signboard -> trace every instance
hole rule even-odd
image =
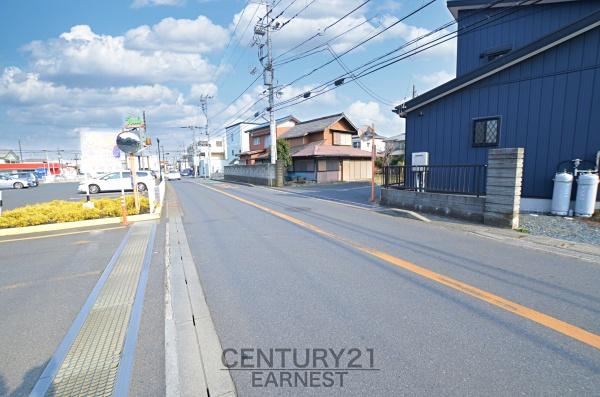
[[[118,133],[113,130],[105,130],[99,129],[95,130],[89,129],[80,129],[81,158],[80,169],[84,174],[94,174],[118,171],[123,168],[120,153],[115,141]],[[115,147],[119,155],[117,158],[115,155]]]
[[[126,119],[126,126],[129,128],[139,127],[143,127],[144,125],[143,119],[139,117],[135,116],[131,116]]]

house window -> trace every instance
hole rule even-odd
[[[474,120],[473,133],[473,146],[475,147],[498,146],[499,142],[500,128],[500,120],[499,116],[494,118],[490,118],[480,119]]]
[[[252,144],[255,145],[259,145],[260,143],[260,137],[253,137]]]
[[[222,147],[222,141],[216,141],[216,147]]]
[[[334,132],[333,135],[333,143],[334,145],[338,145],[351,146],[352,144],[352,135],[349,133],[342,133]]]

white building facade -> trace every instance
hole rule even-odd
[[[247,132],[258,124],[253,123],[244,123],[243,122],[235,124],[226,127],[225,141],[226,158],[229,164],[239,164],[240,157],[240,153],[246,152],[250,150],[250,138]]]

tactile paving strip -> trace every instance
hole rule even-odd
[[[69,350],[52,383],[47,391],[45,396],[108,396],[112,395],[130,316],[150,234],[151,223],[139,223],[134,225],[129,238],[115,265],[75,340]]]

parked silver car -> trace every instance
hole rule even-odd
[[[4,175],[0,175],[0,188],[11,188],[18,189],[30,187],[30,183],[27,179],[21,178],[12,178],[9,176]]]

